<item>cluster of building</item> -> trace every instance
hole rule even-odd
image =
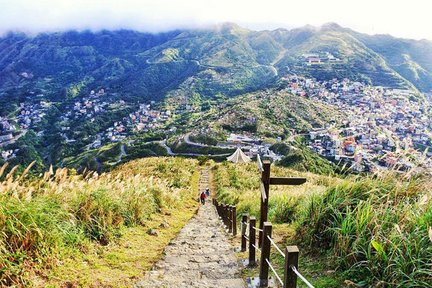
[[[18,149],[13,149],[15,150],[9,149],[11,150],[1,151],[1,156],[4,161],[7,161],[11,159],[16,157],[16,153],[20,150]]]
[[[308,53],[302,54],[302,59],[305,64],[309,66],[312,65],[322,64],[327,63],[337,63],[341,61],[341,60],[335,57],[332,53],[328,52],[324,52],[322,53]]]
[[[84,117],[91,120],[97,115],[105,111],[110,104],[108,101],[102,100],[105,93],[104,89],[100,89],[100,90],[96,92],[92,90],[89,96],[84,98],[79,101],[75,101],[72,107],[69,107],[68,112],[64,113],[66,114],[60,117],[62,121],[76,120]],[[63,130],[68,130],[67,128]]]
[[[87,146],[90,148],[99,148],[105,142],[118,142],[124,140],[130,133],[139,131],[144,132],[160,127],[162,123],[166,122],[171,116],[170,110],[162,111],[150,107],[156,103],[152,100],[150,104],[140,104],[138,110],[119,120],[113,123],[113,125],[104,131],[97,134],[94,142]],[[108,100],[104,100],[106,93],[103,88],[98,91],[91,91],[90,95],[74,102],[73,106],[69,107],[68,112],[61,116],[61,120],[64,124],[62,128],[62,135],[67,142],[73,142],[73,139],[68,139],[66,131],[71,130],[67,124],[72,120],[78,120],[84,118],[91,122],[95,120],[95,117],[99,114],[106,112],[110,109],[125,107],[127,104],[122,100],[112,103]]]
[[[13,139],[13,135],[12,133],[16,131],[16,129],[14,125],[12,125],[6,117],[0,117],[0,144],[4,142],[9,141]]]
[[[283,156],[277,154],[270,149],[271,144],[265,143],[258,137],[252,134],[245,134],[241,135],[239,134],[231,133],[225,142],[220,142],[216,145],[221,148],[228,148],[230,149],[241,148],[248,157],[253,158],[258,155],[265,157],[270,158],[274,161],[281,160]]]
[[[120,121],[115,122],[113,126],[108,128],[101,136],[103,140],[106,140],[112,142],[118,142],[123,140],[132,132],[145,132],[153,130],[158,129],[170,119],[172,115],[170,110],[163,111],[151,107],[155,102],[153,101],[149,104],[140,104],[138,110],[134,112],[129,114],[128,117],[125,117]]]
[[[17,116],[16,115],[16,119],[21,129],[25,130],[34,127],[37,123],[41,122],[42,119],[45,115],[44,111],[45,107],[47,104],[44,102],[40,102],[39,104],[31,103],[21,103],[20,106],[20,110]]]
[[[290,92],[332,105],[347,116],[341,126],[329,125],[324,128],[310,131],[310,140],[309,147],[325,157],[333,158],[337,161],[344,160],[351,162],[354,170],[365,171],[377,168],[395,167],[404,170],[416,167],[423,167],[432,168],[431,153],[429,151],[432,147],[432,119],[426,116],[430,103],[421,103],[416,100],[414,91],[379,87],[371,87],[358,82],[353,82],[348,80],[316,81],[312,79],[301,78],[294,76],[288,76],[284,78],[290,83],[287,88]]]

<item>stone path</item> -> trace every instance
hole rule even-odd
[[[196,216],[189,221],[176,238],[165,249],[163,258],[155,264],[152,271],[149,271],[142,280],[135,285],[136,288],[162,287],[167,288],[181,287],[232,288],[241,288],[246,287],[240,276],[240,269],[234,253],[234,249],[229,243],[226,235],[218,218],[214,207],[209,200],[205,205],[201,206]],[[203,170],[201,174],[200,191],[206,188],[208,184],[208,170]]]

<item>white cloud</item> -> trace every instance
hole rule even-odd
[[[186,28],[212,24],[227,21],[234,22],[256,29],[271,29],[281,26],[291,28],[308,24],[315,25],[320,25],[327,22],[336,22],[344,26],[366,33],[387,33],[397,36],[416,39],[427,38],[432,40],[431,19],[429,15],[431,10],[427,0],[395,1],[385,0],[294,0],[268,0],[264,1],[224,0],[117,0],[0,0],[0,34],[11,30],[33,33],[74,29],[90,29],[95,30],[124,28],[152,32],[164,31],[177,28]]]

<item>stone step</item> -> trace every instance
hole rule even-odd
[[[134,285],[138,288],[158,287],[177,287],[236,288],[247,287],[241,277],[240,269],[234,252],[234,248],[229,243],[218,216],[214,207],[207,201],[205,205],[200,206],[198,212],[179,233],[175,239],[171,241],[165,249],[163,258],[155,264],[152,271],[147,272],[144,278]],[[209,170],[202,170],[199,185],[199,192],[208,187]]]

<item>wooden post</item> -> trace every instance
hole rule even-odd
[[[237,215],[236,210],[236,206],[232,206],[232,230],[233,236],[236,236],[237,234],[237,226],[236,219]]]
[[[287,246],[285,250],[285,254],[284,281],[284,288],[296,288],[297,286],[297,276],[291,268],[291,266],[294,266],[297,270],[298,268],[298,262],[299,250],[297,246]]]
[[[228,229],[228,233],[232,233],[233,232],[232,215],[232,210],[233,210],[231,205],[228,205],[227,208],[227,219]]]
[[[226,212],[226,206],[225,204],[221,204],[221,217],[224,225],[226,225],[226,215],[225,210]]]
[[[260,215],[260,222],[259,226],[260,230],[263,230],[264,222],[266,222],[268,217],[268,208],[270,180],[270,168],[271,164],[269,160],[264,160],[263,163],[263,170],[261,179],[263,186],[265,195],[265,199],[264,200],[262,196],[261,198]],[[259,238],[258,242],[260,248],[261,247],[263,236],[263,231],[259,231]]]
[[[232,210],[231,205],[227,205],[227,209],[228,229],[229,233],[233,232],[232,231],[232,220],[231,218],[232,214]]]
[[[260,287],[267,287],[268,283],[269,265],[266,260],[270,261],[270,253],[271,243],[268,237],[271,237],[272,231],[272,224],[269,222],[264,222],[263,230],[263,237],[261,249],[260,270]]]
[[[247,214],[243,213],[241,219],[241,252],[247,251],[246,250],[246,248],[247,240],[245,236],[246,236],[247,220]]]
[[[256,224],[256,218],[253,216],[251,216],[249,222],[249,261],[248,265],[251,266],[255,266],[256,264],[256,250],[254,246],[255,244],[256,246],[256,230],[255,232]]]
[[[224,216],[223,215],[225,226],[228,226],[228,208],[226,204],[222,204],[223,212],[222,212]]]

